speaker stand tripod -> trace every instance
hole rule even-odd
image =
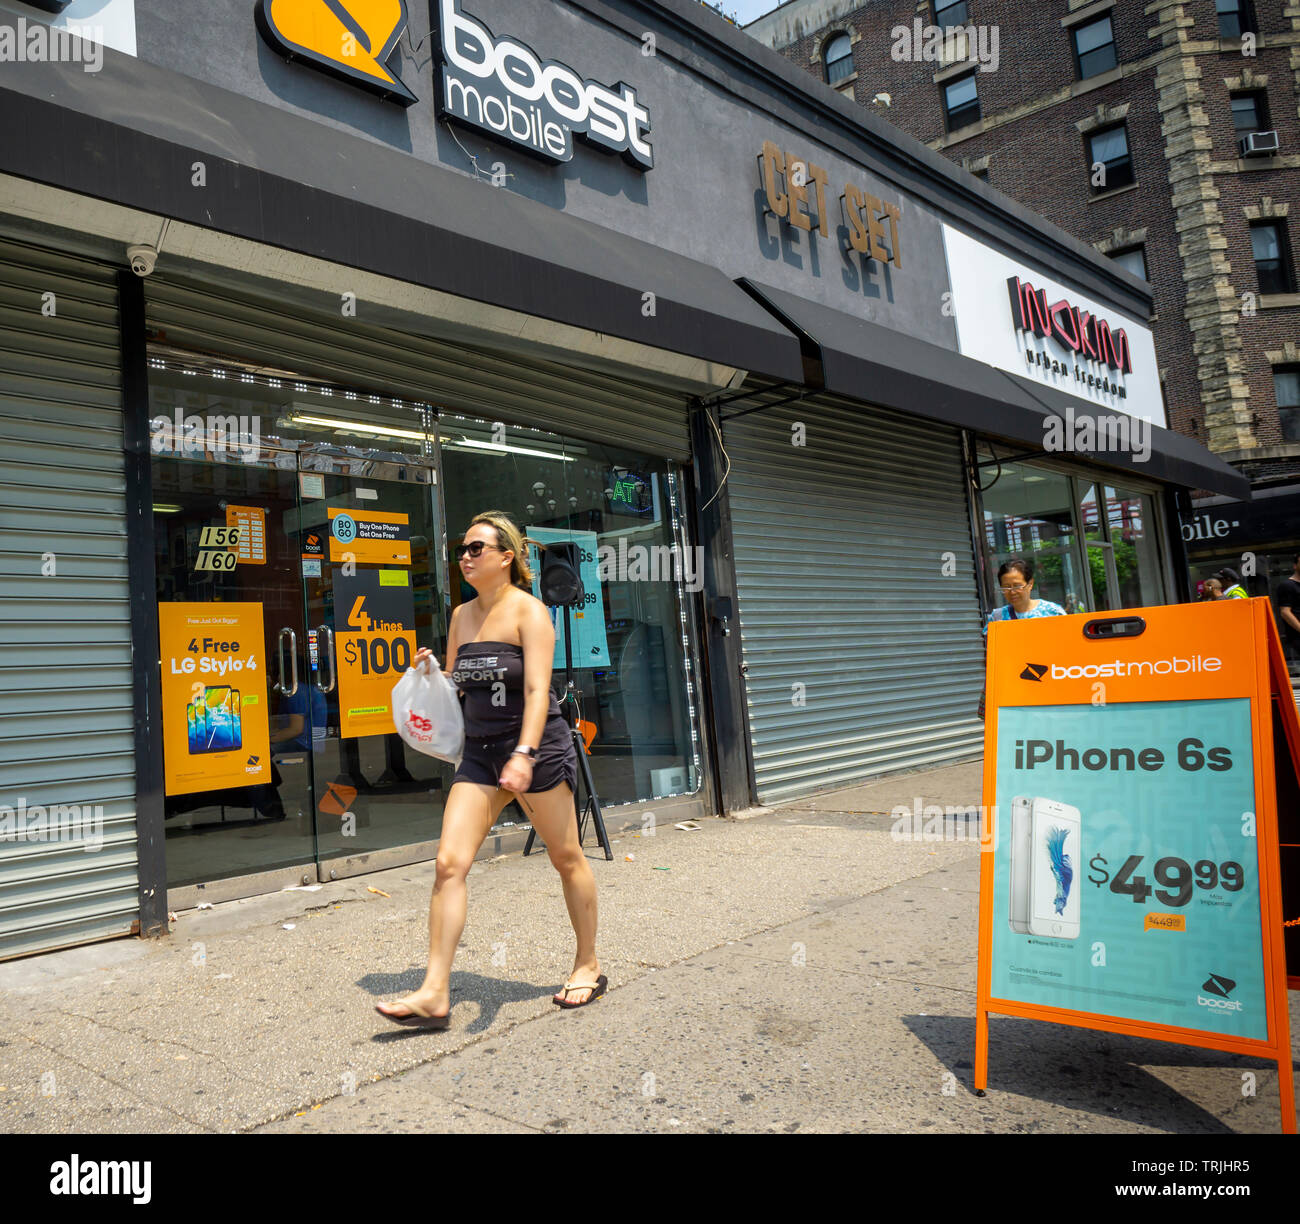
[[[576,687],[573,674],[569,607],[563,606],[564,621],[566,690],[562,705],[572,738],[581,782],[585,790],[586,800],[581,809],[577,806],[577,788],[574,795],[575,812],[577,820],[579,845],[583,841],[587,817],[592,816],[600,845],[604,850],[606,860],[612,861],[613,857],[581,732],[576,725]],[[536,829],[531,827],[522,855],[530,855],[536,836]]]

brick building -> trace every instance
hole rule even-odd
[[[985,181],[1151,281],[1155,293],[1153,327],[1169,427],[1202,442],[1250,478],[1255,500],[1248,504],[1198,497],[1183,526],[1194,579],[1228,563],[1257,569],[1251,588],[1260,595],[1289,573],[1300,542],[1300,295],[1293,252],[1300,234],[1300,0],[1057,0],[1029,7],[988,0],[789,0],[744,29],[836,89],[905,129]]]

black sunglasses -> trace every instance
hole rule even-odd
[[[486,547],[502,551],[508,551],[500,546],[486,544],[482,541],[474,541],[468,544],[457,545],[454,550],[456,560],[459,561],[467,554],[473,558],[478,558]]]

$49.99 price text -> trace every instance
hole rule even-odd
[[[1160,903],[1170,907],[1182,907],[1191,900],[1194,886],[1209,891],[1220,889],[1230,892],[1240,891],[1244,884],[1244,872],[1241,863],[1229,861],[1218,864],[1211,860],[1200,860],[1191,866],[1181,858],[1165,857],[1156,861],[1153,871],[1156,882],[1162,887],[1154,889],[1148,884],[1145,876],[1134,874],[1143,862],[1143,855],[1129,855],[1112,880],[1106,859],[1097,853],[1089,862],[1087,879],[1099,888],[1110,878],[1110,891],[1119,895],[1129,895],[1134,903],[1143,904],[1152,893]]]

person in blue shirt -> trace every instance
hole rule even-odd
[[[997,575],[1000,589],[1007,602],[1005,606],[994,610],[987,617],[983,632],[987,635],[987,625],[995,620],[1003,620],[1065,615],[1065,610],[1059,605],[1051,601],[1033,598],[1033,565],[1028,559],[1012,558],[1000,565]]]
[[[325,695],[317,684],[300,680],[296,692],[290,695],[279,695],[279,712],[286,725],[272,731],[270,738],[274,751],[282,752],[296,750],[311,751],[313,728],[325,729],[327,720],[327,703]],[[306,724],[310,705],[311,725]]]
[[[1002,564],[997,573],[1000,590],[1007,601],[1006,605],[989,613],[982,631],[987,639],[987,625],[996,620],[1024,619],[1047,616],[1066,615],[1064,608],[1054,602],[1033,597],[1033,565],[1028,559],[1012,558]],[[977,716],[983,720],[985,714],[986,695],[982,692],[979,701]]]

